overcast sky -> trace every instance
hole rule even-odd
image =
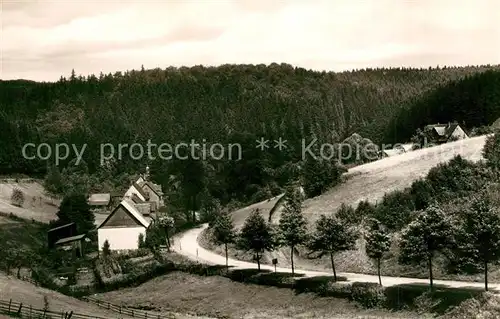
[[[77,74],[104,73],[134,69],[175,66],[214,65],[229,63],[286,63],[311,69],[339,71],[356,68],[384,66],[405,66],[424,67],[442,65],[500,64],[500,0],[305,0],[301,1],[245,0],[240,1],[206,0],[190,1],[156,0],[128,1],[94,0],[38,1],[0,0],[2,25],[0,42],[1,56],[0,79],[57,80],[61,75],[68,76],[74,67]]]

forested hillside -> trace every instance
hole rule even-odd
[[[66,143],[79,145],[88,144],[84,155],[85,165],[65,169],[64,173],[79,177],[81,182],[100,191],[122,185],[124,176],[133,173],[149,164],[155,179],[167,189],[187,187],[190,201],[200,201],[194,198],[203,189],[226,204],[229,200],[251,201],[277,193],[294,171],[293,167],[300,159],[301,139],[315,136],[322,142],[338,142],[355,132],[378,143],[387,136],[387,125],[402,107],[415,103],[426,104],[425,94],[452,81],[496,68],[491,66],[426,69],[370,69],[339,73],[310,71],[284,64],[266,65],[228,65],[213,67],[174,68],[132,71],[105,75],[82,77],[73,72],[69,78],[62,77],[57,83],[39,83],[28,81],[0,81],[0,172],[7,174],[45,175],[47,168],[54,161],[26,160],[20,155],[24,143]],[[194,141],[220,144],[239,143],[243,146],[243,159],[239,161],[216,160],[210,161],[163,161],[133,160],[125,153],[121,159],[100,168],[99,145],[103,143],[140,143],[145,146],[149,138],[156,144]],[[272,147],[264,153],[255,148],[255,141],[262,136],[271,140],[281,136],[287,140],[288,149],[281,153]],[[437,93],[441,102],[449,97],[449,105],[468,95]],[[50,169],[50,178],[54,181],[71,178],[60,176],[59,169]],[[487,77],[470,77],[464,83],[474,82],[476,78],[489,82],[498,73],[489,73]],[[53,192],[64,192],[64,187],[54,187]],[[396,120],[404,123],[411,121],[410,117]],[[460,93],[466,84],[456,84]],[[73,157],[71,157],[61,163],[63,168]]]
[[[408,141],[415,132],[417,128],[421,128],[427,124],[434,123],[446,123],[450,121],[457,121],[465,127],[468,128],[478,127],[491,124],[500,117],[500,71],[491,70],[480,74],[470,75],[459,81],[452,81],[425,95],[416,102],[410,101],[407,107],[401,108],[388,125],[385,137],[386,142],[394,143]]]

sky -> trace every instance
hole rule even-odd
[[[158,67],[164,69],[170,66],[217,65],[232,63],[256,64],[285,63],[316,70],[339,71],[371,67],[417,67],[489,64],[500,64],[500,0],[281,0],[196,0],[144,0],[140,1],[84,0],[34,1],[0,0],[0,79],[27,79],[41,81],[55,81],[62,75],[68,77],[73,68],[77,74],[85,75],[140,69],[142,64],[147,69]]]

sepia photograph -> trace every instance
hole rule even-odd
[[[0,0],[0,318],[59,319],[422,319],[500,319],[500,0]]]

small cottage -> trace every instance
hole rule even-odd
[[[79,235],[60,239],[55,242],[55,248],[73,252],[74,257],[79,258],[85,255],[86,251],[85,247],[85,243],[92,241],[84,233]]]
[[[463,139],[468,138],[467,134],[458,123],[454,122],[455,123],[441,124],[434,124],[425,126],[423,133],[421,142],[423,146],[430,144],[441,144],[449,142]]]
[[[70,223],[63,225],[49,229],[47,233],[48,247],[53,249],[56,245],[56,241],[57,242],[61,239],[70,237],[78,235],[77,232],[76,224],[74,223]]]
[[[117,251],[138,249],[138,238],[141,233],[145,238],[147,229],[150,223],[137,209],[132,201],[126,198],[124,198],[120,203],[101,224],[98,228],[98,240],[99,250],[101,250],[106,240],[109,242],[111,250]]]
[[[110,202],[111,197],[109,193],[100,193],[96,194],[91,194],[88,199],[88,204],[93,208],[104,208],[108,206]]]

